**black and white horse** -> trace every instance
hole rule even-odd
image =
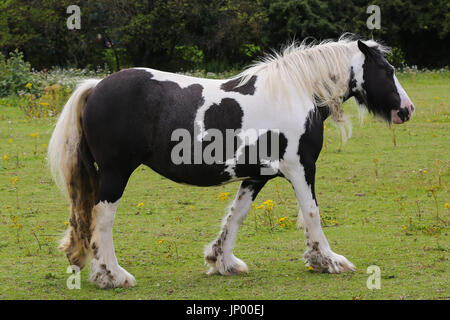
[[[83,268],[88,258],[92,257],[90,278],[101,287],[129,287],[135,284],[135,278],[118,264],[113,246],[112,231],[115,214],[129,177],[139,165],[145,164],[158,173],[176,182],[200,186],[214,186],[233,181],[242,181],[238,192],[223,221],[221,230],[217,238],[205,248],[205,261],[210,267],[208,273],[237,274],[248,270],[245,263],[232,254],[238,230],[258,193],[269,180],[275,177],[285,177],[292,185],[300,206],[299,219],[304,226],[307,247],[304,256],[307,265],[321,272],[339,273],[356,269],[345,257],[332,251],[321,227],[319,212],[314,190],[315,164],[322,147],[324,121],[330,114],[338,125],[344,126],[346,122],[341,106],[345,100],[355,96],[358,103],[387,122],[399,124],[409,120],[414,110],[412,103],[394,75],[394,68],[383,58],[387,48],[372,40],[364,41],[342,38],[340,40],[323,42],[317,45],[293,45],[280,54],[269,56],[234,78],[225,80],[204,79],[144,68],[125,69],[100,80],[87,80],[76,89],[62,111],[49,144],[48,158],[55,179],[60,188],[67,193],[71,204],[70,226],[59,248],[67,254],[70,264]],[[271,149],[263,157],[259,151],[264,147]],[[248,160],[257,148],[257,157]],[[204,158],[206,153],[213,157],[213,161]],[[230,130],[232,139],[225,139]]]

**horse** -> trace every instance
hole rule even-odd
[[[119,265],[114,249],[112,234],[114,218],[129,177],[138,166],[145,165],[174,182],[205,187],[240,181],[240,187],[224,218],[217,238],[204,248],[204,258],[209,274],[231,275],[248,272],[247,264],[233,254],[237,233],[253,202],[266,183],[277,176],[287,179],[292,186],[299,204],[299,220],[303,226],[306,239],[305,264],[318,272],[339,273],[355,270],[355,266],[345,257],[332,251],[323,231],[315,191],[316,161],[322,148],[324,122],[329,116],[345,133],[350,131],[342,106],[343,102],[354,97],[359,105],[389,124],[400,124],[409,120],[414,112],[413,104],[395,76],[394,69],[385,58],[389,48],[374,40],[343,37],[311,44],[303,43],[290,45],[280,52],[267,55],[234,77],[227,79],[204,79],[146,68],[123,69],[102,79],[85,80],[74,91],[62,110],[49,143],[48,158],[51,171],[57,185],[68,197],[70,204],[69,226],[58,248],[66,254],[72,269],[82,269],[91,258],[90,279],[101,288],[131,287],[136,284],[135,278]],[[272,149],[264,156],[258,151],[265,148]],[[230,130],[231,136],[224,145],[224,138]],[[203,156],[207,152],[213,160]]]

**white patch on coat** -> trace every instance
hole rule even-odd
[[[411,109],[412,102],[407,94],[399,82],[397,78],[394,73],[394,80],[397,90],[401,100],[400,107],[401,108],[408,108],[409,111],[411,116],[414,111]]]
[[[351,89],[355,92],[360,92],[364,94],[365,96],[364,90],[362,86],[364,82],[363,75],[364,77],[363,63],[364,65],[365,58],[363,53],[359,51],[359,53],[353,55],[351,62],[351,63],[353,70],[356,87]]]

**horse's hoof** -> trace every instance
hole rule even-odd
[[[101,289],[110,288],[116,288],[120,287],[125,288],[129,288],[133,287],[136,283],[135,277],[118,265],[116,266],[110,267],[105,264],[97,264],[93,263],[91,267],[90,280],[98,285]]]
[[[217,274],[226,275],[235,275],[243,273],[248,273],[248,268],[245,262],[239,259],[232,255],[231,261],[225,261],[225,263],[219,263],[219,261],[223,261],[222,257],[221,259],[216,259],[214,264],[211,260],[205,259],[210,266],[210,268],[207,273],[209,275]]]
[[[317,249],[312,250],[307,250],[304,255],[304,258],[308,267],[313,267],[311,268],[315,271],[336,274],[345,272],[350,271],[355,271],[356,269],[354,265],[347,259],[343,256],[335,253],[330,250],[324,250],[323,252]]]

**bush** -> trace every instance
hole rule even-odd
[[[22,91],[25,91],[29,93],[35,93],[39,91],[42,85],[39,77],[32,73],[31,70],[30,64],[23,59],[23,53],[17,50],[10,52],[8,60],[4,56],[4,55],[0,53],[0,96],[5,96],[13,94],[18,94]]]
[[[109,72],[100,68],[96,70],[80,69],[67,69],[55,68],[38,72],[31,70],[30,64],[23,59],[23,54],[17,50],[11,52],[7,60],[0,52],[0,97],[7,96],[19,96],[20,100],[19,107],[24,111],[26,118],[37,118],[54,116],[58,114],[69,97],[76,85],[81,81],[88,78],[103,78],[109,74]]]
[[[70,88],[64,87],[58,84],[54,84],[43,89],[39,96],[29,93],[23,94],[20,102],[19,106],[23,111],[27,118],[45,118],[54,116],[60,113],[62,108],[69,98],[72,91]]]
[[[194,45],[195,46],[176,46],[174,55],[176,60],[177,60],[181,67],[181,69],[187,70],[191,70],[198,69],[202,63],[204,58],[204,53],[198,47]]]
[[[103,52],[103,61],[105,65],[105,69],[107,69],[113,71],[120,71],[117,68],[116,53],[117,55],[120,69],[127,68],[133,65],[133,64],[125,48],[115,48],[114,50],[112,49],[105,49]]]
[[[396,47],[392,47],[391,50],[391,52],[387,55],[387,59],[394,67],[403,69],[406,65],[406,62],[405,57],[403,52],[400,48]]]
[[[108,72],[102,69],[93,70],[81,69],[67,69],[55,68],[49,71],[34,72],[29,76],[38,80],[43,89],[37,90],[30,89],[31,84],[27,83],[25,90],[19,90],[18,95],[22,98],[19,105],[27,118],[43,118],[55,116],[59,113],[71,94],[73,90],[80,81],[90,78],[103,78],[108,75]]]

